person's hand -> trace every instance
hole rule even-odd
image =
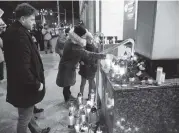
[[[38,91],[42,91],[43,89],[43,85],[42,82]]]
[[[106,54],[99,54],[100,59],[106,59]]]
[[[79,63],[82,65],[84,65],[84,62],[82,61]]]

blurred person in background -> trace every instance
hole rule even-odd
[[[65,29],[65,34],[64,31],[61,31],[59,34],[59,36],[56,43],[55,50],[56,53],[59,54],[60,57],[62,57],[63,53],[64,46],[66,39],[67,41],[68,34],[70,30],[70,28],[66,28],[68,29]]]
[[[52,46],[51,41],[52,37],[48,24],[44,24],[44,29],[43,27],[42,32],[44,39],[44,48],[46,55],[48,52],[48,48],[49,50],[50,48],[50,53],[53,53],[52,48]],[[49,44],[49,48],[48,47]]]
[[[36,34],[37,38],[36,36],[37,42],[38,42],[40,47],[40,51],[44,51],[44,38],[42,32],[43,26],[41,24],[37,24],[37,36]]]

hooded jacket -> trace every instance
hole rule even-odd
[[[59,70],[57,76],[56,82],[59,87],[73,86],[76,82],[76,69],[78,62],[82,59],[100,59],[105,58],[105,55],[96,53],[90,52],[84,49],[84,48],[86,45],[86,40],[77,35],[72,29],[69,33],[68,39],[65,43],[65,44],[62,57],[59,64]]]

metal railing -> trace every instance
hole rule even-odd
[[[129,38],[130,39],[127,39],[122,42],[117,44],[112,47],[106,49],[101,52],[102,53],[106,54],[110,52],[118,47],[122,45],[124,45],[128,43],[131,43],[132,45],[131,50],[131,54],[133,57],[134,53],[134,47],[135,43],[133,39]]]

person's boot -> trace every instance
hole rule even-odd
[[[70,95],[69,99],[70,101],[74,101],[77,100],[74,96]]]
[[[42,129],[41,133],[49,133],[51,129],[52,128],[49,127]]]
[[[41,113],[45,110],[41,108],[40,109],[35,106],[34,107],[34,112],[33,110],[34,114],[39,113]]]

